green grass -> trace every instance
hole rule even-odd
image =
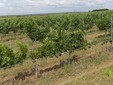
[[[113,77],[113,66],[107,69],[105,69],[105,75],[107,75],[109,77]]]

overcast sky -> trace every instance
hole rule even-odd
[[[8,15],[23,14],[33,14],[48,13],[64,12],[71,12],[75,11],[73,12],[84,11],[88,11],[94,9],[102,8],[106,8],[113,9],[113,0],[0,0],[0,15]]]

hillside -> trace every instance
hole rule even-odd
[[[103,12],[97,12],[77,13],[55,14],[35,16],[21,16],[5,17],[1,17],[0,20],[0,76],[0,85],[91,85],[91,84],[95,85],[99,85],[104,83],[108,84],[112,84],[111,80],[113,75],[112,65],[113,67],[113,58],[112,35],[112,15],[113,11],[105,11]],[[97,82],[95,84],[95,81],[99,81]],[[97,78],[99,77],[100,79]],[[106,81],[104,80],[107,79]]]
[[[31,60],[26,60],[23,64],[17,65],[14,67],[4,70],[0,70],[0,83],[3,85],[7,85],[5,84],[12,85],[12,78],[13,80],[16,76],[17,78],[17,80],[15,80],[14,84],[18,85],[19,83],[22,85],[79,85],[77,84],[82,85],[84,84],[88,85],[92,84],[94,85],[98,85],[102,83],[101,81],[105,79],[107,76],[108,81],[109,80],[112,78],[105,75],[107,74],[101,73],[105,69],[113,65],[112,61],[113,59],[112,53],[108,51],[107,53],[105,50],[105,45],[102,46],[99,42],[98,44],[93,46],[89,49],[85,50],[80,50],[76,51],[71,55],[76,55],[81,57],[79,61],[78,62],[74,61],[73,60],[72,64],[66,64],[63,66],[59,68],[52,68],[56,65],[59,65],[59,61],[61,60],[66,62],[66,59],[69,58],[67,53],[66,53],[59,58],[52,58],[44,59],[39,61],[41,66],[41,70],[42,68],[44,71],[41,77],[37,79],[34,74],[33,72],[32,74],[30,73],[34,71],[30,71],[34,69],[34,63],[31,62]],[[98,36],[102,36],[103,34],[103,32],[97,30],[93,30],[92,32],[87,33],[86,37],[88,41],[92,41],[96,40]],[[99,79],[102,79],[102,80],[95,83],[95,81],[99,78],[95,75],[97,75],[100,77]],[[113,82],[107,82],[106,80],[106,83],[112,84]],[[90,80],[92,76],[93,76],[92,81],[91,80],[89,82],[89,78]],[[109,48],[109,43],[107,45]],[[19,40],[23,40],[23,37],[22,39]],[[46,70],[49,69],[51,70]],[[10,42],[12,42],[11,40]]]

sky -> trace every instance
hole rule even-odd
[[[82,12],[91,10],[96,9],[104,8],[113,9],[113,0],[0,0],[0,15],[13,15],[28,14],[34,14],[49,13],[53,13],[68,12]]]

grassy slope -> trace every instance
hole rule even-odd
[[[69,80],[71,81],[66,84],[64,85],[112,85],[113,83],[113,75],[111,76],[107,76],[106,74],[106,70],[111,69],[113,69],[113,63],[109,64],[107,64],[103,66],[104,68],[94,71],[86,75],[84,75],[77,79],[76,79]]]
[[[112,58],[112,54],[108,53],[110,52],[104,52],[106,51],[102,49],[106,47],[104,46],[106,45],[102,46],[98,44],[99,45],[94,46],[91,48],[87,50],[76,51],[72,54],[74,55],[74,54],[78,55],[82,57],[79,63],[74,63],[70,65],[66,65],[63,67],[59,69],[57,69],[47,72],[43,73],[42,77],[37,79],[36,79],[34,75],[31,75],[25,78],[24,82],[23,80],[23,85],[61,85],[59,84],[64,85],[64,84],[71,85],[85,85],[85,84],[82,83],[84,83],[83,78],[86,76],[86,81],[89,81],[89,78],[87,78],[88,74],[89,75],[93,76],[93,73],[95,73],[95,74],[100,70],[107,67],[112,65],[112,61],[110,60],[113,60]],[[34,63],[31,62],[31,60],[27,60],[22,64],[17,66],[9,69],[4,70],[0,70],[0,83],[14,77],[15,76],[17,76],[19,72],[25,73],[23,72],[29,71],[29,73],[34,66]],[[68,58],[68,54],[66,53],[59,58],[59,59],[53,58],[45,59],[37,61],[40,63],[42,69],[49,68],[55,65],[55,64],[59,64],[59,61],[61,60],[65,60]],[[94,40],[96,36],[103,35],[103,32],[96,31],[96,32],[89,33],[86,35],[86,39],[87,37],[88,41],[90,41]],[[17,80],[16,83],[21,83],[21,80]],[[91,81],[91,83],[87,84],[86,85],[92,85],[91,84],[95,81]],[[92,59],[87,56],[91,56],[90,55],[94,57]],[[12,85],[12,82],[9,82],[8,85]],[[29,39],[25,39],[29,42],[26,43],[28,43],[30,42]],[[97,83],[93,85],[101,85]],[[97,69],[101,67],[104,67],[98,70]],[[100,79],[101,78],[101,74],[97,74],[100,75]],[[96,76],[94,76],[94,80],[95,78],[96,80]],[[24,40],[24,39],[20,39],[20,40]],[[6,43],[8,42],[3,42]],[[74,83],[77,82],[79,83]],[[111,84],[106,84],[109,85]],[[13,42],[12,40],[11,42]],[[79,84],[80,82],[81,84]],[[4,83],[3,85],[5,85]]]

